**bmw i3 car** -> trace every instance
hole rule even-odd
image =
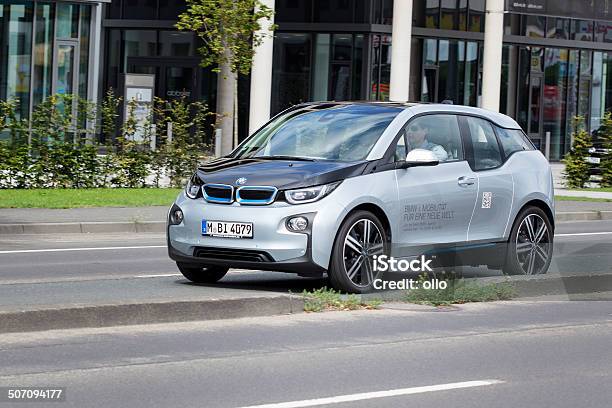
[[[326,102],[301,104],[281,112],[227,155],[204,164],[197,169],[170,209],[168,216],[167,239],[169,254],[187,280],[199,283],[212,283],[221,279],[230,268],[281,271],[307,276],[328,276],[332,286],[343,291],[358,293],[371,291],[380,274],[372,265],[374,258],[383,255],[401,258],[431,253],[438,263],[484,265],[511,273],[530,274],[545,273],[551,261],[554,230],[554,207],[552,174],[547,160],[533,145],[515,121],[507,116],[479,108],[441,104],[361,102]]]

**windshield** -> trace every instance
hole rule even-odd
[[[401,112],[403,108],[379,105],[353,104],[355,105],[313,105],[288,112],[269,123],[243,143],[232,156],[238,158],[265,157],[277,157],[343,161],[356,161],[364,159],[392,120]]]

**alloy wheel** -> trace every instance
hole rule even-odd
[[[519,226],[515,244],[515,252],[516,258],[523,272],[529,275],[541,273],[548,265],[551,254],[551,239],[549,230],[546,223],[542,217],[537,214],[529,214],[524,218]]]
[[[373,260],[374,256],[383,254],[385,249],[383,234],[379,228],[372,220],[363,218],[358,220],[350,227],[344,241],[343,250],[343,257],[345,272],[348,278],[356,285],[360,287],[368,287],[375,279],[376,275],[373,266]]]

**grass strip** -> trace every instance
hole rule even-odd
[[[100,207],[138,207],[163,205],[170,206],[181,189],[161,188],[100,188],[96,189],[0,189],[0,208],[77,208]]]

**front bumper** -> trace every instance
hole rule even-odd
[[[180,225],[168,225],[167,234],[169,256],[175,261],[197,265],[217,265],[235,268],[267,270],[290,272],[306,275],[319,276],[326,271],[329,260],[329,254],[320,258],[317,262],[313,253],[314,234],[324,234],[329,236],[325,223],[321,222],[320,208],[309,205],[294,206],[284,203],[276,203],[266,206],[247,206],[236,203],[229,205],[207,203],[200,199],[192,200],[181,194],[175,204],[183,210],[184,220]],[[239,239],[204,236],[200,233],[202,219],[225,221],[252,222],[254,234],[253,239]],[[309,220],[309,228],[303,233],[298,233],[287,230],[286,219],[297,215],[306,216]],[[331,250],[331,245],[324,241],[325,246]]]

